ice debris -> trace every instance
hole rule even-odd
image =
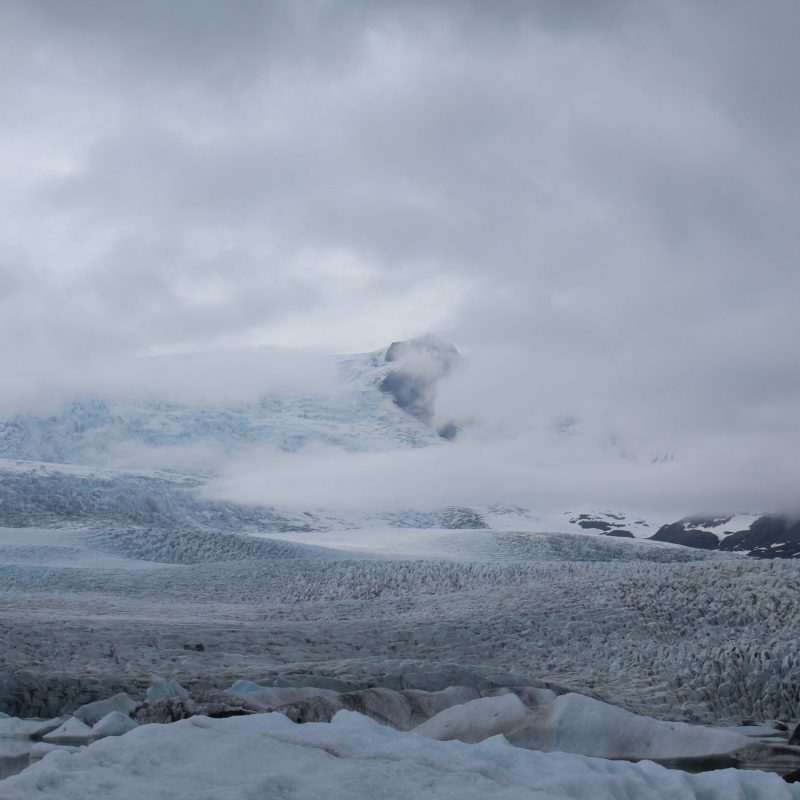
[[[138,704],[125,693],[119,693],[108,699],[95,701],[84,705],[77,709],[72,715],[89,724],[92,724],[114,711],[122,712],[126,714]]]
[[[187,695],[189,691],[182,687],[175,679],[165,679],[159,676],[153,676],[151,686],[147,689],[146,698],[149,701],[172,698],[179,698]]]
[[[376,797],[391,800],[423,797],[429,800],[457,797],[461,800],[520,800],[546,797],[550,800],[615,800],[623,796],[643,800],[727,800],[737,797],[752,800],[800,800],[800,785],[787,784],[777,775],[754,771],[728,769],[696,774],[667,769],[647,761],[636,764],[561,753],[543,753],[515,747],[498,735],[476,744],[434,740],[384,727],[358,713],[342,711],[328,724],[295,725],[281,714],[263,714],[225,719],[194,718],[168,725],[140,727],[121,737],[103,739],[76,753],[55,752],[15,776],[0,782],[2,800],[84,800],[88,797],[112,797],[116,800],[139,800],[143,797],[166,797],[177,800],[224,796],[228,800],[278,795],[289,800],[320,796],[330,800]]]
[[[42,737],[45,742],[55,744],[63,742],[67,743],[86,742],[90,741],[93,736],[92,728],[82,721],[74,717],[70,717],[58,728]]]
[[[120,736],[138,727],[137,723],[127,715],[119,711],[111,711],[96,723],[92,728],[92,734],[93,738],[103,738],[109,736]]]

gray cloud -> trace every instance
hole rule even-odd
[[[643,451],[690,450],[730,458],[732,444],[791,468],[797,444],[800,224],[800,59],[794,40],[800,18],[796,3],[584,2],[324,2],[43,2],[6,2],[0,12],[0,95],[5,117],[0,139],[0,362],[9,384],[28,383],[32,371],[116,356],[257,344],[310,345],[335,350],[366,350],[433,329],[451,337],[481,367],[443,391],[442,407],[491,420],[492,430],[524,429],[565,415],[636,442]]]

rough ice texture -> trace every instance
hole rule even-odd
[[[429,558],[270,558],[183,565],[146,562],[106,551],[85,530],[0,530],[0,653],[0,710],[19,716],[55,716],[122,691],[139,700],[154,673],[176,678],[189,689],[226,687],[239,678],[301,686],[334,680],[339,691],[381,686],[433,690],[473,682],[463,665],[482,665],[485,674],[515,672],[517,685],[560,684],[652,717],[708,722],[781,719],[793,721],[800,694],[800,563],[767,562],[649,543],[570,534],[543,536],[486,531],[436,532],[402,531],[409,542],[424,534],[436,547]],[[174,548],[171,535],[163,531],[161,541],[167,552]],[[224,547],[213,557],[227,559]]]
[[[340,380],[327,390],[310,393],[267,394],[256,401],[224,404],[165,401],[152,398],[85,398],[66,403],[58,413],[45,416],[22,414],[0,420],[0,457],[62,463],[99,465],[117,463],[121,454],[136,448],[145,454],[147,449],[202,444],[228,453],[252,444],[267,444],[292,452],[313,441],[353,450],[378,449],[429,444],[437,439],[436,433],[415,418],[403,412],[376,389],[385,372],[382,352],[337,358],[335,365]]]
[[[96,530],[110,550],[138,557],[140,552],[150,560],[162,560],[159,556],[131,549],[130,532],[157,534],[166,531],[199,540],[194,554],[190,547],[183,547],[180,557],[188,564],[209,560],[204,551],[211,546],[222,547],[227,533],[229,558],[297,555],[297,548],[288,543],[266,542],[239,535],[243,533],[286,532],[334,528],[381,526],[386,527],[464,529],[487,528],[484,516],[474,509],[455,506],[425,511],[410,509],[388,512],[351,512],[344,516],[316,510],[280,509],[263,506],[244,506],[205,498],[202,493],[205,483],[202,477],[159,472],[137,473],[33,462],[13,462],[0,459],[0,524],[11,527],[84,527]]]
[[[612,800],[627,797],[643,800],[728,800],[745,797],[749,800],[794,800],[800,797],[800,786],[788,785],[777,776],[755,771],[724,770],[694,775],[663,768],[649,762],[633,764],[562,754],[545,754],[515,748],[499,735],[477,744],[432,741],[412,733],[397,732],[352,712],[339,712],[331,723],[296,725],[282,715],[266,714],[220,720],[198,717],[168,725],[145,725],[123,736],[102,740],[77,753],[51,753],[19,775],[0,782],[0,795],[6,800],[68,800],[165,798],[191,800],[201,797],[246,800],[256,797],[279,797],[298,800],[321,796],[331,800],[377,797],[404,800],[410,797],[475,799]]]

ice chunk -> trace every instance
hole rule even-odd
[[[174,679],[165,679],[159,676],[153,676],[152,680],[153,682],[146,692],[146,699],[149,701],[171,698],[178,698],[188,695],[188,691]]]
[[[428,738],[442,740],[459,739],[466,742],[477,742],[497,734],[504,734],[512,744],[530,749],[552,752],[556,751],[609,758],[652,759],[696,758],[720,755],[732,755],[757,746],[747,737],[734,731],[660,720],[634,714],[603,702],[581,695],[572,693],[556,697],[550,693],[525,694],[526,703],[515,693],[499,694],[450,707],[415,728],[415,732]]]
[[[531,715],[524,726],[508,734],[509,741],[518,746],[551,752],[558,751],[610,758],[688,758],[733,753],[753,745],[747,737],[728,731],[678,722],[668,722],[634,714],[612,705],[578,694],[571,693],[558,697],[540,713]]]
[[[34,719],[22,719],[15,717],[7,717],[0,720],[0,737],[10,737],[35,738],[56,730],[65,721],[66,717],[61,717],[48,720]]]
[[[92,733],[94,738],[100,738],[108,736],[120,736],[137,727],[137,723],[125,714],[119,711],[111,711],[95,724],[92,728]]]
[[[234,683],[229,689],[225,690],[228,694],[242,695],[263,690],[267,688],[251,680],[241,680],[241,679],[234,682]]]
[[[333,690],[310,687],[263,687],[253,683],[253,688],[247,691],[229,692],[242,696],[246,696],[247,701],[252,703],[265,710],[271,710],[284,705],[304,701],[314,700],[318,698],[335,698],[339,694]],[[234,687],[243,682],[239,681]]]
[[[58,728],[42,737],[45,742],[52,743],[67,742],[65,743],[82,742],[89,742],[93,737],[92,728],[87,725],[82,721],[74,717],[70,717]]]
[[[462,686],[452,686],[437,692],[427,692],[422,690],[410,689],[403,690],[402,694],[409,700],[412,712],[411,727],[415,726],[433,717],[441,711],[454,705],[465,703],[480,697],[478,690],[472,687]]]
[[[432,739],[443,740],[458,739],[465,742],[477,742],[500,733],[506,733],[519,727],[530,713],[525,704],[514,694],[506,694],[500,696],[479,698],[460,705],[450,707],[415,728],[414,732]]]
[[[89,724],[92,724],[114,711],[126,713],[135,707],[138,704],[125,693],[119,693],[110,698],[89,703],[82,706],[73,713],[74,716]]]
[[[43,742],[35,742],[29,750],[30,759],[40,759],[49,753],[54,751],[75,752],[82,748],[77,745],[68,745]]]

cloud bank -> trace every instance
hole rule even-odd
[[[509,450],[480,458],[462,443],[478,477],[539,469],[524,482],[545,485],[562,467],[540,440],[556,424],[625,452],[624,466],[675,453],[663,476],[692,456],[692,471],[664,488],[688,494],[699,484],[709,502],[736,504],[748,486],[760,486],[756,501],[792,504],[798,479],[800,232],[800,57],[795,41],[800,15],[797,3],[587,2],[381,2],[306,0],[290,4],[237,2],[112,3],[9,0],[0,10],[0,97],[5,118],[0,138],[0,341],[3,407],[45,406],[80,383],[103,390],[148,382],[114,367],[132,357],[267,345],[316,348],[332,352],[371,350],[433,329],[455,342],[477,368],[441,389],[440,413],[481,420],[475,441]],[[567,483],[592,460],[574,451],[558,482]],[[609,483],[637,491],[635,475],[609,473]],[[230,366],[220,362],[217,388],[232,383]],[[449,484],[469,485],[470,476],[457,474]]]

